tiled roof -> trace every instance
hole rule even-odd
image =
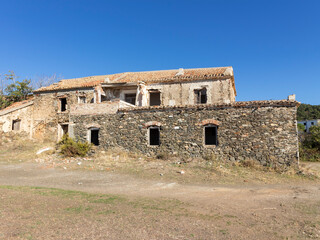
[[[141,81],[146,83],[169,82],[179,82],[200,80],[213,79],[220,79],[231,78],[234,90],[235,90],[234,82],[233,71],[232,67],[219,67],[215,68],[206,68],[188,69],[178,70],[180,69],[172,70],[151,71],[141,72],[128,72],[116,74],[96,76],[87,77],[71,79],[65,79],[55,84],[53,84],[47,87],[43,87],[35,91],[36,92],[52,91],[66,89],[70,89],[92,87],[96,86],[102,83],[137,83]]]
[[[34,98],[32,96],[32,98],[18,102],[16,102],[5,108],[1,110],[0,111],[0,116],[6,114],[15,110],[15,109],[19,109],[30,105],[34,103],[33,102]]]

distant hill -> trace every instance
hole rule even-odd
[[[298,109],[297,112],[297,120],[299,121],[303,120],[320,119],[320,105],[319,105],[301,104]]]

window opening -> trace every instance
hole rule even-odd
[[[195,103],[198,104],[203,104],[207,103],[207,92],[206,88],[202,88],[204,89],[200,89],[194,90],[195,96]]]
[[[90,140],[91,143],[97,146],[99,145],[99,129],[91,129]]]
[[[66,124],[62,125],[61,126],[61,127],[63,135],[69,134],[68,133],[68,125]]]
[[[61,112],[66,111],[67,107],[67,99],[65,98],[60,98],[60,108]]]
[[[12,123],[12,130],[15,131],[19,131],[20,130],[20,126],[21,120],[19,119],[15,120],[13,120]]]
[[[158,91],[154,91],[156,92],[150,92],[150,106],[160,106],[161,104],[160,96],[160,92]]]
[[[204,133],[205,131],[205,145],[218,145],[217,136],[217,126],[211,125],[207,125],[209,126],[205,126]]]
[[[86,103],[86,97],[84,96],[79,96],[78,101],[78,103]]]
[[[159,146],[160,144],[160,128],[158,127],[150,127],[149,130],[149,145],[152,146]]]
[[[132,93],[134,94],[125,94],[125,102],[127,102],[133,105],[135,105],[136,99],[136,93]]]

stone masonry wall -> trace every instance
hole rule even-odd
[[[258,161],[263,165],[280,166],[284,167],[298,164],[298,152],[296,118],[297,102],[281,101],[262,101],[258,102],[237,102],[233,104],[217,105],[205,105],[193,107],[151,107],[128,110],[124,109],[116,114],[69,116],[74,124],[74,136],[86,142],[89,126],[100,127],[99,136],[100,146],[106,149],[116,147],[122,147],[128,150],[143,153],[149,156],[166,153],[189,157],[206,156],[212,154],[221,159],[233,161],[239,161],[247,159],[252,159]],[[204,146],[204,127],[202,123],[211,122],[220,122],[218,129],[218,136],[219,146]],[[161,146],[148,146],[148,130],[146,126],[151,124],[161,124],[160,136]]]
[[[55,92],[39,93],[35,94],[34,105],[33,117],[34,121],[33,132],[33,137],[41,139],[44,138],[48,138],[52,140],[57,140],[58,134],[57,135],[58,127],[58,123],[65,123],[69,122],[69,116],[70,106],[78,102],[78,96],[86,96],[86,102],[90,102],[93,97],[93,89],[85,90],[71,90]],[[67,97],[67,110],[64,112],[60,112],[60,107],[59,98],[62,97]]]

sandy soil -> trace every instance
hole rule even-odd
[[[125,201],[114,202],[112,206],[107,204],[102,206],[98,203],[89,201],[80,194],[76,197],[61,197],[61,195],[35,193],[47,190],[3,187],[0,191],[1,202],[0,209],[0,239],[295,239],[320,238],[320,186],[318,180],[308,181],[297,180],[282,182],[274,184],[240,182],[236,184],[217,184],[213,182],[202,184],[180,183],[176,181],[143,178],[132,175],[103,171],[68,170],[53,168],[47,168],[45,164],[23,163],[19,164],[0,164],[0,186],[32,186],[73,190],[90,193],[92,197],[96,197],[100,194],[109,194]],[[113,212],[114,214],[98,214],[98,211]],[[86,211],[82,209],[91,209]]]

